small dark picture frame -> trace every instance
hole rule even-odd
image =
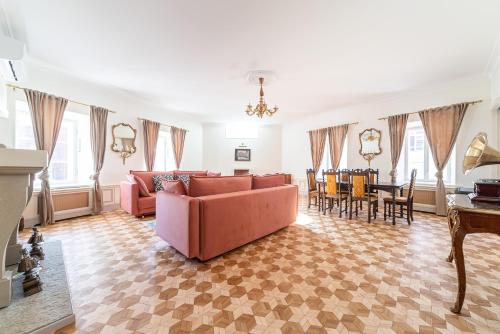
[[[236,148],[235,151],[235,161],[251,161],[251,150],[249,149],[244,149]]]

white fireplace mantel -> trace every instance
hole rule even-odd
[[[10,305],[11,295],[11,280],[12,272],[6,271],[5,264],[8,248],[15,251],[19,251],[19,247],[15,247],[17,244],[17,227],[21,216],[32,194],[34,175],[47,166],[47,151],[7,149],[0,147],[0,262],[0,307],[4,307]]]

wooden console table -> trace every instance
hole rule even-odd
[[[464,262],[463,245],[463,240],[467,234],[476,233],[492,233],[500,235],[500,205],[491,203],[479,202],[472,202],[468,196],[469,195],[457,194],[447,196],[448,204],[448,221],[451,237],[451,251],[447,261],[452,262],[454,258],[458,279],[458,290],[455,305],[450,309],[454,313],[460,313],[464,300],[466,289],[466,275]]]

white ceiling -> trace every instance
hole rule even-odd
[[[117,87],[168,109],[200,115],[200,119],[214,121],[248,117],[242,112],[249,100],[254,104],[258,97],[258,88],[245,82],[245,74],[251,70],[262,69],[275,71],[278,79],[266,89],[267,103],[280,105],[281,119],[331,110],[337,107],[358,103],[426,85],[484,73],[500,31],[500,1],[496,0],[349,0],[302,1],[288,0],[180,0],[176,1],[154,0],[138,1],[100,0],[72,1],[62,0],[40,1],[2,0],[14,37],[26,41],[29,56],[86,79]]]

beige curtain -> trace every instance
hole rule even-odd
[[[30,110],[36,146],[37,150],[46,150],[48,154],[48,161],[49,165],[56,144],[65,109],[68,101],[64,98],[58,97],[34,90],[24,89]],[[40,218],[40,222],[43,226],[54,223],[54,211],[52,198],[50,189],[48,168],[44,168],[38,177],[41,181],[41,188],[38,199],[38,207]]]
[[[397,178],[397,167],[404,141],[405,135],[406,125],[407,127],[408,114],[401,114],[403,115],[388,116],[389,133],[390,141],[391,159],[392,169],[390,172],[392,182],[395,182]]]
[[[173,147],[174,155],[176,163],[176,168],[179,169],[183,153],[185,138],[187,130],[179,128],[173,127],[172,126],[170,130],[171,132],[172,145]]]
[[[330,156],[332,168],[336,170],[338,168],[341,158],[344,144],[345,140],[348,130],[348,124],[336,126],[327,128],[329,142]]]
[[[152,171],[154,167],[156,152],[160,123],[152,121],[147,120],[143,120],[144,147],[144,154],[147,171]]]
[[[443,216],[447,214],[446,205],[446,195],[445,186],[443,180],[443,170],[447,163],[454,145],[464,116],[469,105],[468,102],[454,105],[426,110],[418,112],[423,125],[437,171],[436,175],[437,179],[436,190],[436,214]]]
[[[93,199],[92,206],[94,215],[102,211],[103,207],[102,190],[100,186],[99,179],[100,172],[102,168],[104,160],[106,143],[106,137],[108,110],[100,107],[90,106],[90,137],[93,162],[93,174],[89,177],[94,180],[93,191]]]
[[[319,129],[309,131],[309,135],[311,154],[313,169],[316,174],[320,167],[323,156],[327,133],[327,128]]]

